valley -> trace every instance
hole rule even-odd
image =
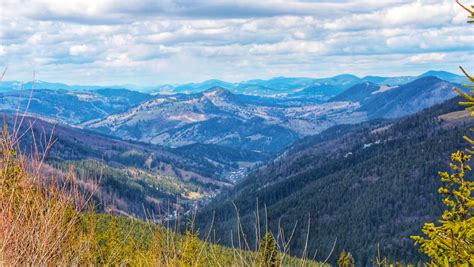
[[[472,67],[474,23],[474,0],[363,1],[297,0],[232,1],[214,0],[119,1],[101,0],[0,0],[0,117],[4,120],[0,132],[0,266],[36,266],[329,267],[474,266],[474,71]]]
[[[24,131],[32,124],[34,134],[24,136],[23,146],[26,150],[34,144],[34,136],[53,135],[55,143],[49,152],[46,163],[50,170],[64,177],[72,167],[79,185],[95,192],[93,198],[98,211],[165,222],[185,216],[198,209],[197,225],[205,233],[215,213],[215,231],[225,236],[235,230],[235,207],[239,212],[244,228],[249,231],[257,204],[267,207],[269,226],[273,229],[282,223],[285,228],[309,215],[313,235],[309,241],[310,248],[327,254],[333,238],[338,237],[337,250],[350,249],[363,265],[373,256],[375,245],[380,242],[384,254],[416,261],[422,259],[412,246],[408,250],[407,235],[419,228],[422,221],[433,218],[441,209],[434,194],[437,184],[430,180],[443,165],[446,154],[440,154],[432,160],[424,159],[429,154],[460,148],[463,143],[459,136],[466,132],[462,126],[470,120],[460,115],[452,86],[459,86],[457,75],[429,71],[451,81],[428,75],[416,77],[359,77],[344,75],[323,79],[276,78],[268,81],[253,81],[238,85],[214,81],[209,83],[177,86],[174,93],[145,93],[124,89],[66,90],[62,89],[10,90],[0,93],[0,105],[10,125],[14,124],[15,112],[28,110]],[[292,244],[294,256],[301,254],[301,242]],[[425,209],[415,211],[415,207],[426,201],[432,204]],[[397,168],[399,174],[393,177],[385,169]],[[259,86],[274,86],[270,95]],[[305,227],[299,227],[295,234],[303,237]],[[416,197],[408,184],[423,194]],[[229,245],[230,240],[224,238],[218,242]],[[368,244],[364,250],[354,244]],[[378,234],[368,235],[375,228]],[[398,222],[389,226],[386,221]]]
[[[225,237],[238,235],[235,223],[238,215],[248,240],[253,241],[255,215],[256,210],[260,210],[260,217],[267,217],[270,229],[276,233],[280,228],[289,232],[297,221],[299,226],[294,234],[297,238],[292,245],[293,251],[297,256],[302,252],[304,245],[302,241],[308,226],[312,234],[309,241],[310,248],[324,254],[329,252],[337,237],[336,250],[350,250],[357,258],[358,265],[370,265],[378,246],[384,255],[390,258],[402,258],[411,262],[424,261],[408,237],[418,231],[425,221],[434,219],[441,213],[443,205],[436,191],[441,184],[436,173],[449,167],[446,161],[451,151],[466,147],[461,137],[469,132],[465,125],[474,123],[473,118],[460,115],[463,108],[457,104],[462,98],[455,98],[411,116],[400,119],[376,120],[354,125],[343,125],[332,127],[320,134],[299,140],[269,163],[249,174],[248,178],[225,193],[201,211],[197,221],[204,231],[208,225],[208,219],[212,212],[216,232]],[[222,238],[222,243],[229,244],[230,240]]]

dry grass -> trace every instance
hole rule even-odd
[[[51,136],[39,142],[35,141],[27,155],[20,149],[20,141],[27,134],[33,135],[33,140],[36,140],[31,121],[26,128],[25,116],[30,103],[28,99],[27,109],[20,113],[20,103],[18,103],[18,109],[13,119],[13,127],[9,129],[8,118],[4,116],[4,125],[0,137],[0,264],[5,265],[30,265],[63,264],[71,261],[77,248],[71,245],[80,237],[77,232],[78,224],[82,210],[88,199],[83,197],[79,192],[73,181],[72,170],[68,179],[64,180],[57,177],[51,177],[45,179],[42,169],[46,153],[54,143]],[[3,79],[5,72],[3,72],[0,81]]]
[[[34,156],[27,157],[21,152],[16,135],[10,135],[6,122],[1,137],[0,154],[0,251],[0,258],[2,263],[10,265],[39,265],[53,262],[57,263],[66,262],[73,253],[72,248],[68,246],[77,236],[76,229],[85,200],[74,185],[71,176],[69,181],[65,181],[52,177],[47,181],[42,179],[41,170],[44,157],[39,158]]]

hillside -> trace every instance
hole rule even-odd
[[[79,265],[96,265],[184,266],[253,266],[270,264],[280,266],[326,266],[310,259],[300,259],[289,256],[286,250],[279,251],[272,238],[262,239],[258,250],[252,251],[215,245],[213,238],[200,241],[192,222],[187,223],[186,230],[181,233],[177,225],[173,227],[166,218],[162,218],[160,213],[148,213],[147,220],[139,220],[113,214],[97,214],[98,203],[91,203],[89,188],[102,187],[101,180],[84,185],[84,180],[76,175],[75,169],[71,167],[63,177],[56,171],[50,169],[43,159],[38,159],[35,154],[26,154],[16,148],[17,141],[28,143],[29,136],[25,134],[26,140],[17,135],[18,128],[10,128],[5,124],[2,131],[0,166],[2,181],[0,185],[0,231],[1,263],[8,266]],[[104,172],[107,180],[108,172]],[[88,169],[94,171],[99,169]]]
[[[184,208],[183,212],[187,210],[196,202],[215,194],[224,187],[230,186],[232,181],[224,178],[230,174],[243,175],[246,168],[257,162],[264,160],[259,154],[249,152],[243,154],[230,148],[222,148],[217,146],[199,145],[192,145],[175,149],[143,143],[129,142],[83,129],[71,127],[66,125],[53,123],[32,117],[27,117],[24,121],[22,130],[26,131],[31,122],[39,146],[44,149],[45,140],[49,140],[51,133],[54,144],[49,151],[46,161],[51,172],[59,171],[58,175],[66,174],[72,165],[86,187],[94,181],[99,181],[99,190],[95,196],[100,209],[142,218],[145,216],[144,212],[158,212],[169,201],[174,202],[179,201]],[[31,151],[33,144],[33,136],[29,133],[23,137],[22,144],[25,151]],[[9,116],[10,126],[14,125],[13,116]]]
[[[456,96],[456,92],[450,89],[454,86],[460,87],[458,85],[445,81],[433,76],[423,76],[423,77],[402,85],[393,86],[387,85],[379,85],[374,83],[368,82],[356,85],[348,89],[339,95],[329,100],[331,102],[347,101],[359,103],[362,107],[357,111],[366,112],[369,118],[395,118],[405,116],[422,110]]]
[[[33,122],[35,136],[43,139],[52,132],[56,142],[46,158],[45,170],[55,176],[66,177],[72,168],[80,187],[88,191],[98,182],[97,192],[92,196],[98,211],[140,218],[159,213],[157,220],[168,220],[189,214],[196,207],[205,207],[197,221],[203,233],[207,231],[215,210],[216,220],[213,225],[220,242],[230,246],[236,225],[234,202],[238,208],[251,249],[254,215],[258,200],[262,219],[265,206],[270,228],[274,233],[280,225],[287,232],[298,222],[290,253],[301,257],[309,215],[311,229],[309,249],[327,256],[336,237],[336,251],[349,250],[355,255],[358,263],[368,264],[374,256],[376,244],[380,242],[383,254],[413,262],[422,259],[407,236],[418,231],[422,223],[433,218],[440,213],[439,199],[435,193],[438,185],[426,177],[433,177],[443,167],[449,152],[462,145],[461,135],[465,130],[466,114],[452,101],[403,119],[395,119],[434,105],[455,96],[449,89],[453,84],[431,76],[419,78],[409,83],[395,86],[381,85],[366,81],[353,85],[354,77],[343,75],[337,79],[348,87],[325,103],[318,95],[325,90],[339,90],[334,87],[309,87],[290,96],[275,98],[237,94],[220,87],[193,94],[151,95],[124,90],[71,91],[57,90],[39,90],[39,96],[32,95],[31,109],[23,130]],[[13,110],[21,96],[19,92],[1,93],[4,110]],[[29,150],[33,144],[31,135],[26,135],[23,147]],[[385,118],[384,120],[366,121],[373,118]],[[26,108],[26,102],[22,102],[22,109]],[[413,192],[422,192],[416,197]],[[169,210],[163,214],[164,206]]]
[[[112,115],[100,120],[84,123],[85,126],[98,131],[125,139],[173,147],[178,147],[201,143],[229,147],[246,153],[250,151],[260,153],[263,157],[277,154],[294,141],[306,136],[317,134],[333,126],[346,123],[354,124],[374,118],[396,118],[411,114],[454,97],[456,93],[449,89],[453,84],[432,76],[422,77],[406,84],[393,86],[364,82],[351,86],[354,81],[359,81],[354,76],[342,75],[330,79],[335,85],[327,85],[323,89],[313,85],[294,94],[295,98],[288,96],[273,98],[235,94],[228,90],[220,87],[215,87],[201,93],[168,95],[157,95],[155,99],[145,102],[122,113]],[[326,102],[312,98],[328,91],[341,92]],[[307,79],[292,79],[294,83],[310,83]],[[342,91],[335,89],[336,85],[350,87]],[[281,78],[274,81],[276,83],[290,80]],[[254,81],[256,85],[262,81]]]
[[[217,234],[223,236],[222,242],[227,244],[231,241],[225,238],[231,231],[235,231],[236,214],[234,202],[247,235],[251,239],[257,201],[261,212],[260,217],[264,217],[263,207],[265,206],[270,227],[274,232],[280,224],[286,231],[290,231],[298,221],[292,253],[297,255],[301,253],[309,215],[311,219],[310,252],[316,249],[323,255],[329,251],[336,237],[336,251],[347,250],[353,253],[358,263],[366,266],[375,256],[376,247],[380,242],[381,253],[391,258],[414,262],[423,259],[409,238],[412,234],[418,233],[424,222],[433,220],[441,214],[442,204],[437,192],[440,182],[436,175],[438,171],[447,169],[450,152],[465,147],[462,137],[468,131],[466,123],[472,123],[472,119],[457,103],[460,99],[454,99],[411,116],[396,120],[378,120],[355,125],[342,125],[331,128],[318,135],[298,141],[273,161],[251,174],[233,189],[220,195],[208,206],[202,209],[198,217],[199,228],[205,229],[210,217],[214,218]]]
[[[455,86],[460,87],[459,85],[447,82],[433,76],[426,76],[395,88],[389,88],[383,93],[375,93],[364,102],[363,106],[363,110],[367,112],[371,118],[376,118],[380,117],[387,118],[395,118],[405,116],[443,102],[448,99],[455,97],[457,94],[454,90],[450,90]]]
[[[331,99],[329,101],[335,102],[342,101],[348,101],[364,103],[372,95],[378,93],[376,92],[382,93],[392,88],[388,86],[381,86],[377,84],[370,82],[365,82],[353,86]]]
[[[274,100],[244,97],[236,95],[225,89],[217,87],[201,93],[185,95],[162,96],[139,105],[124,113],[113,115],[99,121],[86,124],[86,126],[99,131],[126,139],[174,147],[183,146],[198,143],[221,145],[240,150],[254,151],[265,154],[274,154],[285,148],[290,143],[305,135],[319,132],[331,126],[350,121],[360,121],[365,119],[365,115],[354,111],[359,105],[345,102],[316,104],[297,101],[290,103],[286,100]]]
[[[239,154],[247,154],[258,153],[259,161],[279,153],[290,144],[303,137],[317,134],[335,125],[361,122],[373,118],[394,118],[407,115],[454,97],[454,92],[447,90],[452,84],[432,76],[426,76],[405,84],[395,86],[372,83],[352,75],[340,75],[330,78],[318,79],[281,77],[268,80],[252,80],[238,85],[212,80],[198,86],[211,86],[215,84],[235,88],[230,90],[220,87],[213,87],[202,92],[187,94],[165,94],[151,95],[123,89],[100,89],[93,91],[69,90],[37,90],[33,93],[28,110],[30,114],[72,125],[93,130],[122,139],[165,146],[172,148],[186,147],[203,144],[233,149]],[[30,90],[0,93],[0,110],[16,110],[21,101],[20,111],[28,107]],[[276,92],[287,92],[275,97],[265,97],[239,93],[234,89],[244,85],[267,86]],[[458,76],[453,74],[437,72],[426,73],[452,79]],[[371,80],[381,82],[383,77],[371,76]]]
[[[0,93],[0,110],[16,111],[18,108],[22,112],[28,108],[28,112],[44,117],[71,124],[78,124],[83,122],[102,118],[115,113],[123,112],[136,105],[152,98],[150,95],[133,91],[122,89],[102,89],[94,91],[68,91],[60,89],[45,89],[41,90],[37,90],[12,91]],[[21,104],[20,108],[17,106]]]

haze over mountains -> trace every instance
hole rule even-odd
[[[337,94],[351,86],[364,81],[387,85],[398,85],[407,83],[421,77],[432,76],[451,82],[457,83],[461,83],[465,81],[465,77],[445,71],[436,71],[430,70],[418,76],[400,76],[396,77],[366,76],[361,78],[350,74],[343,74],[328,78],[309,78],[301,77],[297,78],[287,77],[276,77],[268,80],[258,79],[239,82],[235,83],[214,79],[196,83],[176,84],[174,85],[170,84],[141,86],[133,85],[119,85],[103,86],[91,85],[87,86],[81,85],[69,85],[62,83],[53,83],[45,81],[28,82],[12,81],[0,81],[0,91],[4,91],[35,88],[38,89],[60,89],[72,91],[77,90],[118,89],[125,89],[153,93],[163,92],[186,93],[192,93],[201,92],[213,87],[222,87],[239,94],[246,94],[266,96],[274,96],[292,94],[296,94],[302,91],[309,93],[318,89],[323,95],[330,94]]]

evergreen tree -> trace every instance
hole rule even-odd
[[[431,258],[431,264],[435,266],[443,265],[446,266],[474,266],[474,260],[474,182],[471,176],[468,175],[472,170],[469,164],[471,158],[470,154],[474,154],[473,149],[466,149],[466,152],[458,151],[452,154],[450,166],[453,172],[440,172],[441,180],[446,184],[438,190],[444,197],[443,202],[448,208],[443,214],[438,226],[433,223],[426,223],[421,231],[428,237],[412,236],[416,243],[420,245],[420,249]],[[453,88],[467,100],[459,103],[467,107],[466,109],[472,111],[471,115],[474,116],[474,96],[465,92],[457,88]],[[474,141],[465,135],[464,139],[474,148]],[[461,69],[465,74],[470,82],[474,82],[474,80],[461,66]],[[474,12],[463,6],[457,1],[465,9],[470,12],[471,16]],[[473,84],[464,86],[474,88]]]
[[[182,246],[181,259],[180,266],[203,266],[205,258],[200,256],[203,248],[200,242],[199,237],[199,231],[194,231],[194,223],[191,219],[185,233],[185,237]]]
[[[474,187],[474,182],[467,180],[466,174],[472,169],[468,164],[472,156],[460,151],[458,151],[452,154],[452,159],[451,168],[454,173],[440,172],[441,180],[447,184],[440,188],[438,192],[445,196],[443,203],[450,208],[445,210],[440,221],[439,219],[440,226],[433,223],[426,223],[423,228],[423,232],[428,238],[417,236],[412,236],[416,243],[420,245],[420,249],[431,258],[431,264],[435,266],[444,265],[474,265],[474,199],[472,195]]]
[[[182,265],[187,266],[195,266],[200,261],[199,256],[201,250],[201,246],[198,238],[199,234],[198,232],[193,232],[189,230],[186,230],[185,239],[183,246],[183,248],[181,260]]]
[[[339,267],[350,267],[355,266],[355,261],[351,253],[343,250],[340,254],[339,258],[337,262]]]
[[[261,240],[258,253],[258,258],[259,266],[266,267],[270,267],[279,266],[279,258],[278,260],[279,253],[277,245],[275,240],[271,233],[267,232],[262,240]]]

